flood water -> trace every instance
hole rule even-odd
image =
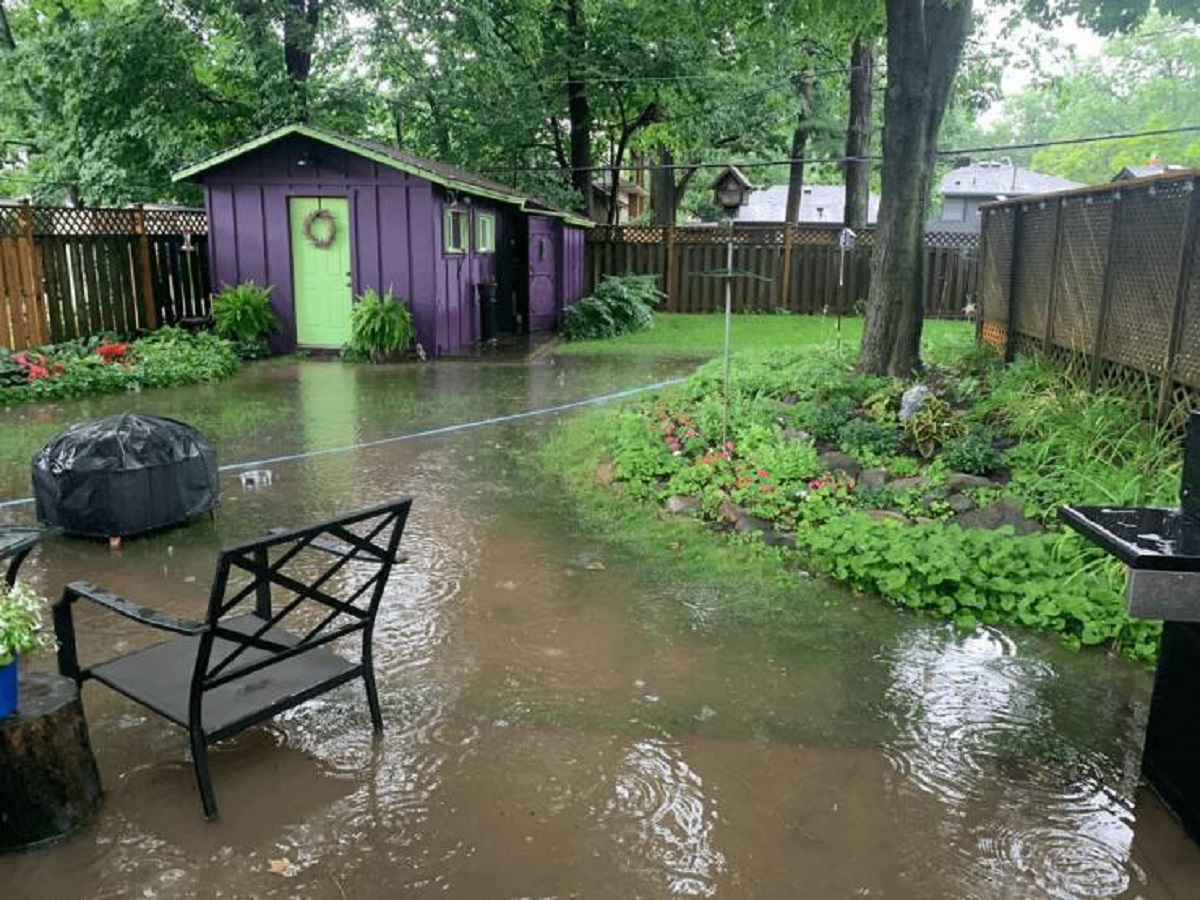
[[[52,539],[27,562],[22,576],[51,597],[70,579],[85,578],[180,616],[201,617],[217,547],[277,525],[299,525],[405,493],[416,499],[403,544],[410,561],[395,574],[380,612],[374,654],[387,730],[375,739],[360,684],[346,686],[219,746],[211,763],[222,817],[203,820],[183,732],[99,685],[85,687],[85,705],[106,795],[99,818],[59,846],[0,857],[0,889],[4,898],[231,897],[372,898],[726,897],[1193,898],[1200,894],[1200,851],[1137,779],[1151,675],[1100,653],[1073,654],[1042,638],[983,630],[968,636],[802,578],[777,591],[795,613],[771,629],[738,624],[721,611],[752,585],[652,567],[580,527],[569,503],[528,464],[562,416],[551,415],[270,465],[272,485],[248,488],[228,474],[218,516],[112,551],[99,542]],[[28,494],[27,456],[71,420],[125,410],[172,415],[199,425],[228,464],[342,445],[555,405],[655,381],[687,370],[679,361],[545,360],[530,364],[502,360],[375,368],[316,362],[261,364],[222,384],[4,412],[0,484],[9,498]],[[143,644],[142,626],[79,607],[80,651],[83,662]],[[11,521],[30,521],[28,506],[0,512]]]

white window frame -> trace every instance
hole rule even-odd
[[[479,212],[476,217],[476,230],[475,234],[476,250],[477,254],[494,254],[496,249],[496,217],[494,213],[486,212]]]
[[[469,252],[470,232],[470,218],[468,209],[452,206],[446,206],[443,210],[443,255],[464,255]],[[455,220],[459,222],[457,232],[458,242],[455,241]]]

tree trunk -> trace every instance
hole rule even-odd
[[[29,846],[57,839],[75,830],[92,816],[101,801],[101,786],[76,683],[62,676],[32,675],[20,679],[20,709],[0,722],[0,850]]]
[[[302,120],[306,120],[308,111],[307,84],[311,71],[322,0],[288,0],[284,13],[283,34],[285,69],[292,87],[297,106],[296,112]]]
[[[867,226],[869,219],[870,162],[867,158],[870,154],[872,123],[872,86],[874,67],[874,52],[870,42],[860,36],[854,39],[851,55],[851,71],[849,83],[849,114],[846,143],[844,225],[857,230]]]
[[[860,372],[906,377],[920,368],[920,338],[923,324],[922,281],[923,223],[933,171],[937,137],[971,22],[971,0],[960,0],[949,5],[945,0],[887,0],[887,39],[888,81],[885,96],[885,124],[883,140],[882,198],[873,257],[865,327],[857,368]]]
[[[677,206],[677,199],[675,175],[673,154],[669,148],[663,147],[658,150],[657,162],[659,166],[652,169],[650,175],[650,202],[652,213],[652,224],[660,226],[674,224]]]
[[[591,113],[586,84],[583,78],[569,72],[566,81],[568,104],[571,183],[580,194],[584,207],[590,215],[592,209],[591,194]],[[572,60],[583,59],[584,38],[580,16],[580,0],[568,0],[566,7],[566,20]]]
[[[799,221],[804,182],[804,158],[807,146],[812,106],[813,81],[806,75],[801,77],[799,105],[791,148],[788,188],[784,221],[789,224]]]
[[[4,0],[0,0],[0,50],[11,51],[15,50],[16,46],[8,20]]]

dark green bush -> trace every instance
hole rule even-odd
[[[212,311],[215,333],[220,337],[234,343],[238,353],[244,358],[256,358],[267,355],[267,337],[279,329],[281,323],[271,307],[269,299],[273,287],[259,287],[250,281],[234,286],[227,286],[213,298]]]
[[[846,422],[838,431],[837,441],[842,450],[862,461],[877,460],[895,454],[900,447],[902,436],[898,426],[868,418],[855,417]]]
[[[829,399],[811,404],[804,419],[804,426],[812,436],[821,441],[836,441],[842,428],[857,415],[857,403],[849,396],[834,396]]]
[[[941,458],[950,470],[977,475],[987,475],[1002,465],[1002,455],[995,447],[995,432],[986,426],[972,426],[965,435],[948,439],[941,449]]]
[[[368,360],[379,361],[388,354],[406,350],[415,336],[415,327],[412,314],[406,304],[399,300],[389,291],[382,296],[372,288],[359,295],[351,313],[351,337],[346,349],[346,357],[351,360]]]
[[[657,276],[611,276],[604,279],[594,293],[567,309],[561,328],[562,335],[570,341],[604,339],[653,327],[653,309],[666,297],[657,287]]]

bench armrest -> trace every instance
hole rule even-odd
[[[207,626],[203,623],[179,618],[136,603],[92,583],[77,581],[67,585],[59,605],[69,605],[79,598],[86,599],[130,619],[134,620],[158,629],[169,631],[184,635],[193,635],[201,633]]]
[[[350,556],[354,549],[348,545],[318,537],[310,540],[307,546],[313,549],[320,550],[334,556],[345,558]],[[268,530],[267,534],[272,536],[285,533],[291,529],[282,527],[275,527]],[[395,564],[405,564],[408,560],[407,554],[398,554],[395,560]]]

